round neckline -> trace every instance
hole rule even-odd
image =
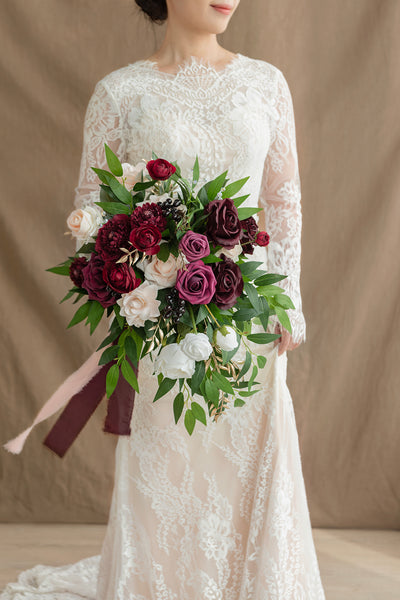
[[[200,71],[222,76],[244,56],[240,53],[235,53],[233,57],[222,69],[218,69],[207,59],[191,55],[185,59],[179,64],[177,65],[178,69],[175,73],[160,70],[157,61],[153,59],[141,59],[139,62],[145,66],[149,67],[151,71],[167,78],[175,79],[182,74],[187,74],[191,72],[196,74]]]

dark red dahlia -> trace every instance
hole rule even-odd
[[[83,281],[82,269],[87,265],[88,261],[86,257],[82,256],[74,259],[71,264],[69,268],[69,274],[70,278],[75,285],[81,289]]]
[[[98,232],[95,245],[95,249],[104,261],[113,260],[118,260],[124,253],[119,249],[122,247],[128,248],[128,244],[131,227],[131,220],[130,215],[122,214],[116,214],[101,227]]]
[[[163,213],[161,207],[156,203],[146,203],[143,205],[135,208],[131,216],[131,224],[132,228],[138,227],[146,223],[150,223],[154,225],[162,232],[166,228],[167,222],[166,218]]]

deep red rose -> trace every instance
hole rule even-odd
[[[266,246],[268,245],[270,241],[270,237],[268,233],[264,231],[260,231],[257,235],[256,240],[255,240],[257,245],[260,246]]]
[[[207,204],[204,211],[208,216],[206,226],[206,234],[212,241],[227,248],[233,248],[239,242],[241,235],[241,226],[237,209],[231,199],[226,198],[224,199],[216,199]]]
[[[109,261],[104,264],[103,271],[103,279],[112,289],[121,294],[130,292],[140,285],[142,281],[139,277],[136,276],[134,268],[127,263],[116,263]]]
[[[82,270],[83,278],[82,287],[88,291],[89,299],[98,301],[105,308],[114,304],[117,298],[117,294],[109,287],[107,285],[103,278],[103,274],[104,262],[100,256],[94,253],[93,252],[87,264]]]
[[[208,265],[204,264],[202,260],[196,260],[188,264],[187,268],[183,269],[178,269],[176,282],[175,286],[181,299],[186,300],[192,304],[208,304],[211,300],[214,294],[216,287],[216,280],[212,268]]]
[[[148,161],[146,165],[148,173],[153,180],[165,180],[169,178],[176,171],[176,167],[166,160],[159,158],[157,159]]]
[[[254,218],[251,216],[246,219],[240,221],[242,230],[241,238],[240,240],[244,254],[253,254],[254,250],[253,244],[255,243],[255,240],[258,233],[258,225]]]
[[[88,261],[86,257],[82,256],[74,259],[71,264],[69,268],[69,274],[70,278],[74,284],[78,287],[82,287],[83,280],[82,269],[87,265]]]
[[[222,261],[213,264],[213,269],[216,280],[216,290],[212,301],[221,309],[228,309],[235,305],[237,299],[242,293],[244,284],[241,271],[239,267],[232,259],[228,258],[223,254],[221,254]]]
[[[98,232],[95,245],[95,249],[104,261],[113,260],[118,260],[124,253],[119,249],[122,247],[128,248],[128,242],[131,229],[131,224],[130,215],[122,214],[116,214],[101,227]]]
[[[151,223],[157,227],[161,232],[166,228],[167,224],[167,220],[162,211],[161,207],[156,203],[146,203],[143,205],[135,208],[131,216],[131,224],[132,228],[136,228],[146,223]]]
[[[146,223],[136,228],[131,231],[129,239],[134,247],[148,255],[155,255],[160,249],[159,243],[161,239],[161,232],[154,224]]]

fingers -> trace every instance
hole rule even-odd
[[[274,347],[279,344],[278,354],[279,356],[285,352],[292,350],[296,348],[300,345],[301,341],[294,343],[292,336],[286,329],[282,327],[280,323],[276,323],[274,333],[278,334],[282,337],[274,339]]]

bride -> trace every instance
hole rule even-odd
[[[60,567],[39,565],[20,573],[18,583],[9,583],[0,597],[4,600],[77,600],[83,598],[101,600],[324,600],[306,497],[292,399],[286,383],[287,352],[306,340],[300,293],[301,198],[292,98],[284,74],[271,63],[222,49],[215,37],[225,30],[240,0],[135,0],[147,17],[156,22],[166,21],[165,39],[155,54],[110,72],[97,83],[86,110],[80,174],[74,204],[77,209],[98,201],[98,180],[90,166],[105,167],[104,142],[124,161],[133,165],[151,158],[151,150],[167,160],[177,160],[183,176],[189,178],[196,153],[199,157],[201,179],[198,186],[227,170],[231,181],[250,175],[242,191],[249,196],[243,206],[260,206],[259,226],[270,234],[270,245],[254,248],[254,259],[263,261],[265,271],[289,275],[281,283],[296,306],[289,311],[293,335],[281,327],[275,316],[270,319],[269,330],[281,333],[276,341],[256,348],[268,358],[265,368],[259,371],[260,391],[249,398],[244,407],[225,410],[217,421],[198,426],[190,437],[181,420],[174,424],[171,392],[154,405],[152,401],[158,384],[147,355],[139,368],[140,394],[136,395],[129,436],[120,436],[116,448],[114,486],[108,524],[100,554]]]

